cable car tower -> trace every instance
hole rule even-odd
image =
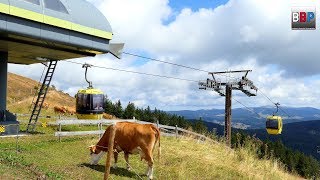
[[[207,73],[212,76],[212,79],[208,78],[204,81],[198,83],[199,87],[199,89],[216,91],[220,96],[225,96],[225,125],[224,134],[226,139],[227,145],[231,146],[231,124],[232,96],[232,90],[237,90],[241,91],[248,96],[256,96],[257,94],[257,88],[253,83],[252,81],[247,78],[248,73],[252,71],[253,70],[241,70],[239,71],[234,71],[212,72]],[[227,74],[233,74],[236,73],[244,73],[244,75],[239,79],[231,80],[227,80],[224,82],[221,81],[214,76],[218,74],[227,76]]]
[[[110,44],[113,36],[112,29],[108,21],[102,13],[94,6],[85,0],[68,1],[62,0],[0,0],[0,96],[0,126],[6,126],[5,131],[2,135],[16,134],[19,130],[19,123],[14,115],[7,111],[6,103],[7,95],[7,73],[8,63],[27,65],[39,63],[49,63],[47,70],[46,76],[43,81],[28,124],[27,132],[31,132],[35,129],[41,110],[42,104],[44,101],[58,61],[84,57],[93,57],[100,54],[110,53],[120,59],[124,44]]]

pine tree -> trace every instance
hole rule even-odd
[[[142,121],[143,119],[143,121],[152,122],[153,120],[153,119],[150,107],[148,106],[144,111],[143,115],[144,114]]]
[[[207,127],[204,123],[201,117],[200,118],[200,119],[195,121],[193,128],[196,132],[203,134],[208,132]]]
[[[111,100],[108,99],[106,95],[105,106],[105,112],[109,114],[113,114],[114,110],[114,106]]]
[[[138,120],[143,120],[143,114],[144,116],[143,111],[143,110],[139,108],[137,108],[135,112],[135,118]]]
[[[136,109],[134,103],[129,102],[127,106],[124,111],[123,116],[124,119],[130,119],[136,116],[135,113]]]
[[[121,102],[119,99],[115,104],[114,106],[113,115],[114,115],[119,118],[122,118],[123,116],[123,111],[122,107]]]

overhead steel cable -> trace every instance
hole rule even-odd
[[[249,111],[257,115],[258,116],[260,116],[258,117],[263,119],[266,118],[262,116],[256,112],[251,108],[250,108],[239,101],[237,99],[233,98],[231,98],[240,104],[244,107]]]
[[[255,113],[256,114],[261,118],[265,118],[263,117],[259,114],[257,113],[252,109],[248,107],[239,101],[233,98],[233,100],[234,100],[243,106],[251,112]],[[258,91],[260,91],[262,95],[266,98],[274,105],[277,104],[275,103],[270,99],[272,98],[270,98],[264,93],[260,90],[258,88]],[[291,116],[279,106],[277,107],[289,117],[293,117]]]
[[[271,100],[272,99],[268,97],[264,92],[259,89],[257,90],[261,92],[260,93],[274,105],[277,104]],[[278,106],[279,109],[289,117],[293,117],[290,115],[284,110],[283,109],[281,106]]]
[[[131,73],[136,74],[151,76],[156,77],[171,79],[185,81],[191,82],[195,82],[198,83],[198,81],[189,79],[175,77],[163,75],[147,73],[134,71],[121,69],[106,67],[94,65],[91,66],[93,67],[103,69],[111,70],[116,71]],[[65,62],[76,64],[83,65],[83,63],[80,63],[66,60]]]
[[[192,67],[179,64],[166,61],[153,58],[143,56],[127,52],[123,52],[123,54],[126,54],[132,56],[141,58],[149,60],[163,63],[168,64],[175,66],[182,67],[188,69],[199,71],[209,73],[209,71],[205,70],[204,70],[197,68]]]
[[[158,59],[153,58],[140,55],[135,54],[128,52],[123,52],[123,54],[124,54],[140,58],[148,60],[162,63],[171,65],[184,68],[193,70],[207,73],[210,73],[210,71],[205,70],[198,68],[196,68],[189,66],[184,65],[171,62]],[[236,79],[237,79],[236,77],[220,74],[218,75],[223,76],[225,76],[229,78]]]

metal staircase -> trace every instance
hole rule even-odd
[[[48,90],[58,61],[56,60],[50,60],[50,62],[44,79],[42,85],[40,89],[35,103],[33,103],[33,110],[31,115],[29,121],[26,132],[34,132],[38,118],[40,114],[42,107],[43,104]]]

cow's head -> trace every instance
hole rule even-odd
[[[99,148],[98,149],[96,145],[93,145],[89,146],[90,153],[91,159],[91,160],[90,164],[93,165],[97,165],[97,164],[101,158],[105,153],[103,150],[102,152]]]

